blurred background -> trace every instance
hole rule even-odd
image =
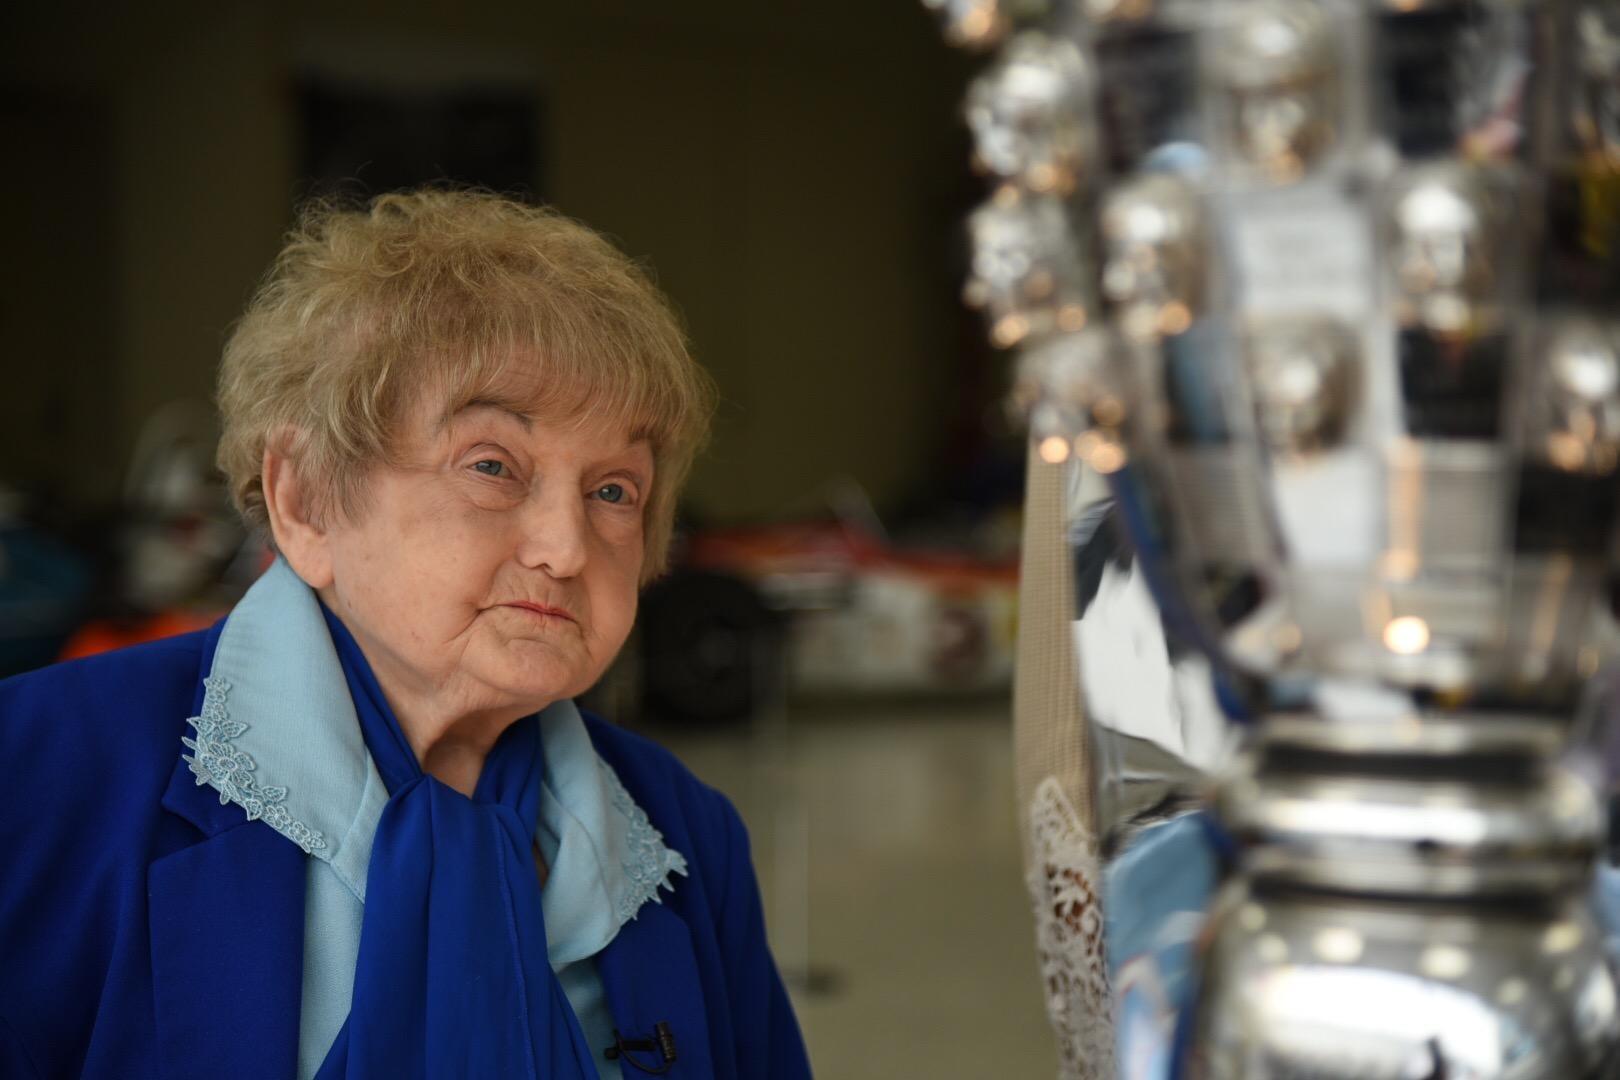
[[[684,315],[696,350],[723,394],[713,444],[691,481],[675,572],[646,595],[638,636],[594,696],[598,707],[654,734],[737,802],[750,826],[778,953],[821,1076],[1049,1076],[1055,1066],[1036,973],[1014,820],[1008,708],[1023,445],[1001,411],[1006,376],[959,297],[964,255],[959,222],[979,196],[956,106],[974,61],[949,51],[915,0],[567,4],[478,0],[450,5],[166,0],[147,4],[9,5],[0,18],[0,188],[9,211],[0,287],[0,675],[213,622],[263,569],[266,551],[236,523],[213,472],[212,383],[221,346],[303,197],[334,192],[354,199],[437,180],[476,184],[554,205],[603,231],[648,265]]]

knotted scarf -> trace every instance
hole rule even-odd
[[[446,1080],[463,1077],[508,1080],[595,1080],[594,1056],[548,961],[541,889],[532,852],[544,775],[538,715],[509,726],[489,753],[471,800],[423,772],[358,645],[340,621],[323,607],[369,751],[390,795],[377,826],[367,874],[366,897],[350,1012],[317,1076],[317,1080]]]

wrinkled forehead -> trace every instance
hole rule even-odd
[[[612,369],[579,365],[550,365],[517,357],[492,370],[452,367],[422,388],[413,417],[417,428],[435,436],[449,430],[459,421],[479,415],[505,416],[530,431],[537,425],[577,432],[620,445],[656,442],[654,417],[633,386],[617,384]]]
[[[613,418],[600,418],[587,413],[559,415],[538,415],[524,410],[522,403],[483,399],[475,399],[453,412],[440,414],[429,436],[430,441],[447,436],[453,441],[459,431],[484,432],[492,427],[498,432],[505,431],[525,440],[536,434],[553,445],[560,443],[587,450],[592,454],[618,458],[628,454],[634,459],[653,456],[650,441],[643,435],[627,428]]]

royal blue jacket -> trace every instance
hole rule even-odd
[[[220,627],[59,665],[0,682],[0,1079],[285,1080],[294,1075],[298,1049],[306,854],[196,781],[180,758],[188,718],[197,715]],[[625,1038],[649,1037],[660,1021],[676,1036],[677,1058],[666,1077],[790,1078],[810,1075],[803,1044],[769,951],[745,830],[731,804],[652,742],[587,716],[592,743],[671,847],[686,855],[691,877],[625,925],[597,959],[611,1013]]]

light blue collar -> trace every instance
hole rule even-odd
[[[234,803],[328,865],[362,904],[374,831],[389,796],[365,745],[341,666],[312,590],[279,558],[233,610],[218,640],[201,716],[190,720],[197,737],[185,740],[192,774],[218,791],[222,803]],[[685,857],[669,848],[609,765],[596,754],[583,720],[572,700],[551,704],[540,716],[545,765],[537,841],[550,872],[542,894],[550,962],[555,969],[599,952],[661,887],[673,890],[672,874],[688,874]]]

